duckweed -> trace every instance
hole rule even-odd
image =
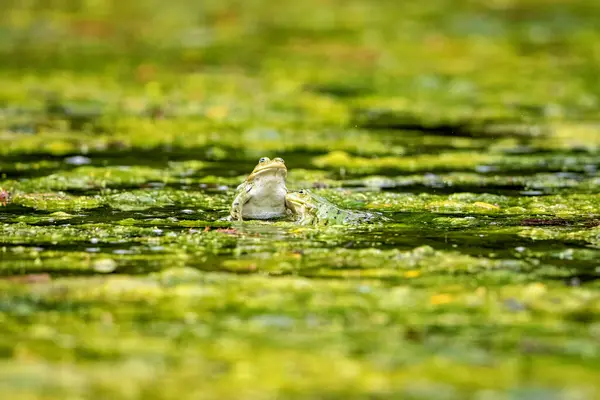
[[[595,2],[576,0],[377,2],[372,0],[283,2],[175,1],[166,6],[136,0],[128,2],[95,1],[86,6],[8,2],[0,16],[0,266],[0,397],[10,399],[398,399],[599,399],[600,333],[600,229],[598,104],[599,6]],[[344,209],[377,211],[388,217],[384,223],[337,226],[300,226],[292,221],[225,221],[236,188],[262,156],[285,158],[290,190],[309,188]]]

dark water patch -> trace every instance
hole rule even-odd
[[[4,179],[17,180],[30,179],[35,178],[39,178],[61,171],[69,171],[75,167],[70,167],[56,166],[58,167],[38,168],[34,169],[20,170],[13,168],[0,168],[0,173]]]
[[[383,185],[379,188],[383,191],[402,193],[412,193],[417,195],[422,193],[433,194],[447,194],[464,193],[464,192],[480,194],[486,193],[495,195],[515,197],[518,196],[523,196],[524,186],[520,185],[487,185],[483,186],[477,185],[459,185],[439,183],[434,183],[430,184],[400,184],[396,185],[392,184]],[[549,191],[545,193],[540,191],[540,194],[550,194],[554,192]]]
[[[374,89],[372,86],[365,83],[356,83],[340,81],[341,82],[319,83],[309,84],[304,86],[304,90],[337,98],[349,98],[367,95],[373,93]]]
[[[51,212],[43,210],[40,210],[29,207],[27,207],[12,203],[8,203],[8,204],[0,209],[0,221],[9,221],[24,215],[31,216],[48,216]]]
[[[126,239],[110,240],[92,240],[85,238],[79,240],[73,239],[66,241],[57,242],[53,240],[45,240],[41,239],[33,243],[26,241],[14,241],[8,242],[0,240],[0,245],[5,246],[8,251],[2,256],[2,260],[19,259],[19,255],[22,249],[28,250],[32,250],[41,254],[47,251],[69,253],[84,252],[88,253],[125,254],[143,254],[143,247],[136,241],[136,237],[130,237]],[[20,249],[11,256],[7,256],[11,250],[16,248]],[[149,251],[148,254],[153,254]]]
[[[356,238],[356,244],[361,247],[373,247],[389,249],[409,250],[419,246],[428,245],[438,250],[459,251],[464,254],[483,257],[506,258],[520,257],[521,249],[525,248],[535,252],[557,251],[575,248],[585,249],[590,245],[586,242],[578,240],[561,240],[549,239],[545,240],[526,238],[513,233],[500,233],[490,232],[485,229],[467,229],[463,228],[443,229],[422,226],[424,227],[403,227],[386,228],[376,231],[363,231],[353,232],[352,238]]]
[[[395,223],[425,229],[434,229],[440,232],[457,231],[470,231],[477,232],[478,230],[493,229],[524,226],[524,227],[535,226],[556,226],[585,229],[597,226],[599,222],[597,218],[593,217],[574,216],[567,218],[558,218],[544,215],[540,215],[533,218],[525,216],[521,214],[486,214],[463,212],[446,213],[440,212],[384,212],[383,215]],[[381,229],[385,231],[389,228],[384,225]]]
[[[600,273],[587,273],[583,272],[581,273],[575,273],[571,274],[562,281],[568,286],[576,287],[597,282],[600,278]]]
[[[389,130],[404,130],[438,134],[440,135],[473,138],[490,137],[488,138],[510,137],[523,139],[540,135],[539,127],[525,125],[519,118],[483,118],[479,120],[464,120],[456,122],[447,122],[427,121],[423,118],[413,113],[379,109],[354,110],[353,118],[351,124],[360,128],[374,130],[384,129]]]
[[[582,182],[586,179],[596,177],[596,174],[585,171],[585,167],[569,167],[570,171],[565,171],[566,168],[558,167],[560,166],[552,167],[546,164],[540,164],[539,166],[533,167],[524,166],[521,170],[516,166],[506,167],[503,165],[480,165],[473,168],[469,167],[461,168],[431,167],[424,171],[401,170],[393,168],[377,168],[376,172],[378,176],[392,177],[396,176],[401,177],[411,176],[421,172],[425,178],[429,176],[433,182],[436,182],[436,175],[440,175],[440,180],[446,174],[456,173],[457,174],[466,173],[470,174],[475,173],[484,179],[489,178],[496,177],[507,180],[512,178],[522,181],[526,178],[531,178],[530,182],[519,183],[520,186],[535,188],[540,185],[542,189],[544,185],[536,181],[538,179],[537,175],[551,175],[554,179],[550,182],[556,186],[572,187],[573,183],[578,183]],[[372,172],[350,171],[344,171],[344,178],[352,177],[356,178],[372,176]],[[337,179],[343,177],[336,171],[331,171]],[[496,183],[489,183],[484,181],[480,185],[493,185]]]
[[[545,156],[568,157],[570,156],[580,158],[592,157],[597,155],[597,152],[591,150],[586,148],[582,148],[575,146],[567,148],[560,148],[556,149],[550,148],[544,148],[534,147],[530,145],[517,145],[503,150],[502,153],[509,155],[521,155],[525,156],[530,155],[530,156],[541,155]]]
[[[45,152],[32,152],[20,154],[7,155],[3,157],[3,162],[7,163],[24,162],[35,162],[41,159],[63,162],[71,157],[84,156],[90,159],[89,165],[98,166],[117,166],[121,165],[152,166],[166,166],[169,161],[210,160],[215,159],[209,155],[214,150],[214,146],[210,146],[186,148],[175,146],[156,146],[158,147],[147,148],[125,147],[121,148],[95,149],[92,147],[86,150],[85,153],[66,153],[58,155]],[[218,145],[220,152],[223,151],[227,154],[235,154],[235,149],[220,145]],[[65,168],[69,165],[66,161]]]
[[[3,162],[35,162],[41,160],[48,160],[65,162],[65,166],[69,164],[69,159],[73,157],[82,156],[89,158],[91,165],[105,166],[110,165],[142,165],[146,166],[165,165],[170,161],[185,161],[192,160],[215,161],[229,161],[235,164],[241,162],[240,155],[239,148],[220,143],[208,144],[204,146],[190,146],[184,147],[174,144],[145,147],[131,147],[115,142],[108,142],[108,148],[102,148],[88,147],[84,153],[70,152],[59,154],[52,154],[45,152],[33,152],[3,155]]]
[[[129,221],[134,225],[137,223],[145,224],[151,221],[152,226],[177,230],[178,229],[187,229],[179,224],[183,221],[193,221],[205,224],[207,226],[215,225],[219,226],[224,223],[218,219],[229,214],[226,213],[212,211],[205,211],[200,208],[182,208],[178,206],[150,207],[146,209],[137,211],[133,210],[120,210],[105,206],[106,207],[89,210],[82,214],[69,219],[69,223],[74,225],[85,224],[118,223],[121,221]],[[205,227],[200,225],[198,227]]]
[[[533,275],[539,279],[554,281],[563,281],[566,285],[575,287],[596,282],[596,281],[600,280],[600,271],[597,270],[597,267],[593,261],[563,261],[559,262],[555,261],[547,261],[545,264],[546,267],[551,267],[556,268],[556,271],[550,272],[539,272],[533,271]]]
[[[68,153],[57,155],[36,152],[3,156],[0,172],[6,174],[5,178],[18,179],[43,176],[53,172],[70,171],[82,165],[98,167],[140,166],[166,170],[170,168],[170,163],[190,161],[200,161],[208,163],[193,173],[192,177],[214,176],[219,177],[231,177],[249,174],[257,163],[259,159],[253,156],[247,156],[237,148],[218,145],[219,156],[215,156],[215,146],[194,147],[181,148],[174,146],[161,146],[148,149],[132,148],[118,150],[114,149],[97,150],[89,149],[84,153]],[[284,158],[289,168],[312,168],[311,158],[324,153],[317,151],[296,150],[292,151],[266,152],[265,156],[279,156]],[[19,163],[35,164],[41,160],[56,163],[55,167],[40,169],[31,168],[24,170],[19,170],[13,166]],[[88,160],[85,164],[72,162],[78,158],[84,158]]]
[[[572,222],[562,218],[525,218],[520,221],[520,225],[527,226],[568,226],[572,224]]]

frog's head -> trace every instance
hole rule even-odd
[[[315,205],[311,195],[310,191],[306,189],[302,189],[294,192],[289,192],[286,196],[286,201],[288,205],[295,213],[299,213],[301,209],[302,210],[309,210],[315,208]]]
[[[268,176],[280,176],[285,178],[287,174],[287,169],[284,161],[281,157],[277,157],[271,160],[271,159],[267,157],[261,157],[259,161],[250,175],[248,176],[247,181],[251,181],[258,178]]]

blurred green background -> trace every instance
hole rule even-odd
[[[600,399],[600,269],[599,128],[600,2],[589,0],[302,0],[168,0],[2,0],[0,15],[0,186],[3,190],[0,218],[0,398],[7,399],[453,399]],[[284,156],[289,169],[289,188],[311,187],[343,207],[385,211],[392,221],[380,226],[302,227],[286,222],[233,225],[223,221],[237,186],[261,156]]]

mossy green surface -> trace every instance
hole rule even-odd
[[[362,0],[250,1],[93,1],[23,2],[8,0],[0,14],[0,348],[0,398],[40,400],[87,399],[600,399],[600,194],[600,134],[599,121],[600,3],[584,0],[438,0],[415,2]],[[224,221],[236,189],[261,156],[285,158],[290,189],[308,188],[343,208],[378,211],[390,219],[383,223],[340,226],[300,226],[292,222]]]

